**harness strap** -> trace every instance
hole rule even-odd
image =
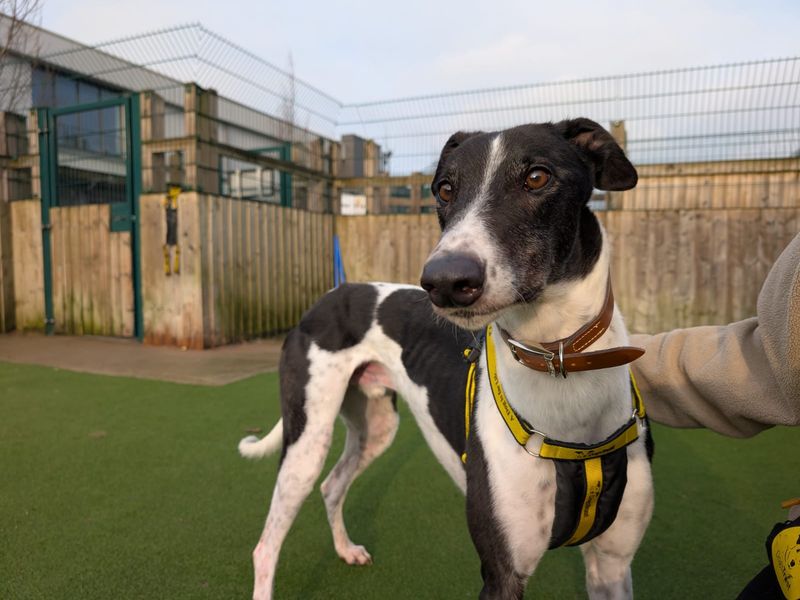
[[[632,443],[638,439],[640,433],[644,428],[645,409],[638,388],[631,372],[631,391],[633,411],[631,418],[608,438],[596,444],[582,444],[566,442],[551,439],[518,416],[509,402],[500,381],[496,366],[496,350],[491,325],[487,328],[486,339],[486,360],[491,390],[498,409],[513,437],[530,455],[555,460],[583,460],[603,456]]]
[[[582,544],[601,534],[611,526],[615,520],[627,483],[627,471],[628,459],[626,449],[622,448],[610,454],[585,460],[569,460],[553,461],[556,477],[555,514],[548,548],[555,548]]]
[[[595,522],[599,498],[603,490],[603,480],[602,457],[588,459],[584,462],[584,466],[586,483],[586,492],[580,512],[580,516],[577,527],[572,535],[565,545],[573,545],[578,543],[587,536]]]
[[[641,394],[632,371],[629,372],[632,407],[632,417],[608,438],[596,444],[589,445],[552,440],[517,415],[505,394],[496,369],[496,350],[490,325],[485,333],[486,364],[492,393],[497,407],[513,437],[529,454],[554,461],[557,479],[556,512],[549,548],[580,545],[602,533],[614,522],[627,481],[627,455],[624,448],[638,439],[645,426],[645,409]],[[473,346],[464,350],[463,357],[470,363],[467,373],[465,392],[465,441],[469,438],[470,423],[476,391],[478,348]],[[467,455],[465,451],[460,458],[466,463]],[[540,444],[536,450],[532,449],[536,443]]]
[[[476,378],[477,360],[470,363],[467,375],[467,380],[465,388],[465,450],[461,456],[462,463],[466,463],[467,456],[466,451],[466,442],[468,441],[470,428],[470,420],[474,404],[474,400],[476,391]],[[468,348],[465,353],[469,350]]]

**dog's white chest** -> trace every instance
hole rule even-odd
[[[555,500],[556,492],[555,469],[551,461],[538,459],[530,455],[514,440],[496,407],[487,388],[488,380],[484,379],[481,386],[482,393],[475,408],[475,428],[484,452],[495,515],[508,543],[516,572],[530,572],[548,547],[555,513]]]
[[[609,454],[584,460],[550,460],[531,455],[512,434],[497,402],[497,394],[504,395],[489,385],[490,370],[483,372],[478,400],[475,410],[475,429],[485,456],[494,514],[505,537],[517,572],[528,572],[533,569],[546,549],[563,545],[581,544],[604,532],[614,520],[626,486],[627,458],[628,448],[624,446]],[[609,414],[603,418],[593,415],[592,423],[577,419],[570,428],[569,420],[550,419],[550,426],[556,426],[563,436],[571,430],[574,434],[568,438],[576,442],[596,441],[584,436],[609,429]],[[529,401],[528,415],[547,416],[547,406],[565,402],[548,384],[529,390],[524,399]],[[559,385],[582,397],[582,388],[560,380],[539,377],[536,382]],[[608,406],[607,397],[596,396],[601,406]],[[617,388],[612,375],[607,382],[609,388]],[[525,386],[511,385],[521,395]],[[628,393],[624,386],[618,394],[623,399]],[[598,385],[597,393],[601,394],[606,386]],[[538,410],[531,410],[531,404],[540,405]],[[573,410],[573,416],[581,413]]]

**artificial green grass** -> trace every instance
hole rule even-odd
[[[262,528],[277,467],[277,456],[251,463],[238,457],[236,445],[249,426],[271,427],[278,417],[276,375],[262,375],[220,389],[72,373],[48,368],[0,364],[0,599],[74,598],[247,598],[251,592],[251,551]],[[430,453],[405,406],[401,403],[401,427],[394,445],[354,483],[344,510],[352,539],[367,546],[376,563],[369,567],[349,567],[336,558],[319,493],[313,494],[305,504],[283,548],[276,584],[276,598],[419,599],[476,598],[480,587],[479,564],[466,530],[462,497]],[[634,587],[638,598],[732,598],[765,562],[764,539],[773,523],[785,517],[778,501],[798,493],[800,431],[774,429],[749,440],[730,440],[704,431],[678,431],[656,426],[656,511],[634,565]],[[526,598],[583,598],[583,567],[578,549],[564,549],[548,553],[530,584]],[[339,427],[327,468],[333,465],[343,443]]]

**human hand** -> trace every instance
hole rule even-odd
[[[793,521],[800,518],[800,497],[796,497],[782,502],[781,505],[782,508],[789,509],[788,520]]]

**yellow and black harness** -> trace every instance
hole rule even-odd
[[[583,544],[602,533],[611,525],[616,517],[627,481],[627,446],[634,442],[647,427],[644,405],[632,372],[630,374],[632,405],[632,415],[626,423],[604,441],[590,445],[565,442],[551,439],[518,416],[508,400],[498,376],[496,366],[496,350],[490,325],[485,332],[486,365],[491,391],[498,409],[515,440],[532,456],[552,460],[556,469],[556,510],[550,542],[550,548]],[[464,357],[469,363],[465,393],[465,426],[468,439],[475,397],[478,351],[475,346],[464,350]],[[465,452],[461,459],[466,463],[467,456]]]

